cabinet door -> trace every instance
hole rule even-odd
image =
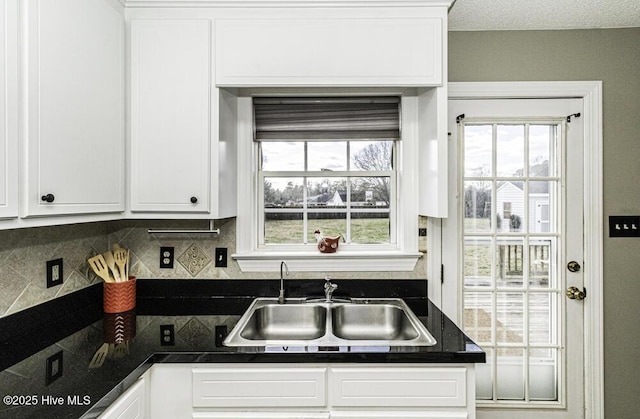
[[[131,159],[130,165],[131,197],[131,211],[208,212],[210,203],[210,123],[211,117],[210,96],[211,24],[209,20],[196,19],[176,20],[150,20],[134,19],[131,23]]]
[[[18,44],[17,40],[18,28],[18,11],[17,0],[0,0],[0,22],[6,23],[0,30],[0,218],[18,217],[18,125],[17,115],[18,111],[17,91],[18,81],[17,77],[18,59],[17,52]]]
[[[124,211],[124,16],[109,0],[67,0],[63,2],[38,1],[21,2],[25,9],[24,36],[25,49],[26,104],[25,145],[26,167],[25,216]]]
[[[220,19],[216,21],[215,47],[216,59],[216,85],[221,86],[364,86],[395,86],[399,85],[424,86],[438,85],[442,83],[442,67],[443,19],[439,17],[390,18],[386,17],[340,18],[303,18],[299,17],[262,19]]]
[[[232,407],[245,409],[255,407],[326,407],[326,368],[303,368],[269,367],[262,366],[254,368],[248,367],[200,368],[193,369],[193,406],[223,408]]]
[[[330,397],[331,406],[338,407],[462,407],[467,406],[466,393],[466,368],[416,368],[388,367],[346,368],[335,367],[330,369],[329,379]]]
[[[98,417],[101,419],[146,419],[146,410],[145,389],[146,381],[145,377],[142,377],[124,393]]]

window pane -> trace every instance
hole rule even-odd
[[[303,243],[303,235],[304,231],[303,224],[303,214],[298,211],[293,210],[289,211],[273,213],[269,212],[265,213],[264,233],[265,239],[265,244],[298,244]]]
[[[474,341],[482,346],[484,344],[490,344],[492,341],[492,294],[489,292],[475,292],[469,291],[464,293],[464,330]],[[489,357],[487,353],[487,361],[489,361]]]
[[[529,248],[529,287],[534,288],[550,288],[550,266],[552,262],[550,258],[551,253],[551,240],[535,240],[530,243]]]
[[[303,179],[299,178],[269,177],[264,177],[264,208],[303,208],[303,198],[304,194]]]
[[[304,238],[303,217],[302,213],[304,192],[303,182],[303,178],[264,177],[264,240],[265,244],[283,243],[292,244],[297,244],[302,243]]]
[[[351,242],[361,244],[381,244],[390,242],[390,221],[388,212],[356,212],[351,214]]]
[[[531,400],[538,400],[553,401],[558,400],[558,385],[557,381],[558,359],[558,353],[556,349],[537,349],[530,349],[529,362],[529,395]]]
[[[491,215],[491,201],[492,191],[491,182],[475,181],[468,181],[464,183],[464,226],[465,232],[487,232],[491,231],[491,225],[490,221]],[[497,218],[498,222],[502,219]]]
[[[307,234],[308,238],[307,240],[311,243],[315,242],[314,232],[319,231],[323,236],[330,237],[340,236],[344,237],[346,233],[346,212],[308,212],[308,229]]]
[[[317,208],[346,208],[347,202],[347,197],[346,178],[329,178],[323,179],[310,177],[307,180],[308,193],[307,204],[310,209]]]
[[[553,143],[552,139],[555,135],[555,127],[547,125],[530,125],[529,144],[529,175],[533,177],[546,176],[552,176],[550,169],[550,165],[551,147]]]
[[[493,398],[493,348],[484,348],[486,355],[486,363],[482,364],[476,364],[475,371],[476,369],[476,399],[481,400],[492,400]]]
[[[308,154],[307,170],[312,171],[320,171],[324,170],[333,171],[341,171],[347,169],[347,141],[334,141],[332,142],[310,142],[307,144]]]
[[[496,292],[496,340],[498,343],[509,344],[517,343],[519,344],[524,342],[523,334],[524,326],[523,318],[524,310],[524,302],[523,293],[513,292]]]
[[[390,177],[356,177],[351,179],[351,192],[350,199],[352,208],[383,208],[387,209],[390,207],[391,197]]]
[[[490,287],[492,283],[492,275],[491,268],[492,264],[491,251],[491,238],[466,238],[464,245],[464,284],[468,287]]]
[[[262,158],[262,171],[300,171],[304,170],[304,142],[260,142]]]
[[[537,233],[545,233],[554,231],[554,222],[550,209],[552,204],[553,194],[553,187],[556,182],[533,181],[529,183],[529,231]]]
[[[359,171],[371,171],[392,170],[392,157],[393,143],[390,141],[352,141],[350,144],[350,152],[351,156],[350,163],[350,170]]]
[[[557,308],[556,301],[557,293],[536,292],[529,295],[529,339],[531,344],[553,344],[556,336],[556,326],[555,319],[552,313],[555,313]]]
[[[524,400],[524,350],[519,348],[498,348],[496,351],[497,358],[496,379],[496,390],[498,399],[505,400]]]
[[[524,183],[521,181],[504,181],[497,184],[496,198],[497,202],[497,230],[503,232],[516,232],[523,231],[524,213]]]
[[[492,125],[466,125],[464,129],[464,172],[465,176],[492,176],[492,153],[493,149],[492,142]]]
[[[496,248],[497,286],[502,287],[506,287],[523,288],[523,283],[524,267],[523,240],[514,238],[498,238]]]
[[[497,176],[523,176],[524,162],[524,125],[497,125],[497,142],[496,146]]]

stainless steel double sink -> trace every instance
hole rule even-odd
[[[431,346],[437,342],[402,299],[352,299],[347,302],[298,299],[289,299],[283,304],[278,304],[277,298],[257,298],[250,306],[230,333],[224,342],[225,346],[313,346],[324,347],[347,346]]]

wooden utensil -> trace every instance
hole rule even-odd
[[[114,359],[119,359],[123,357],[129,353],[128,344],[128,342],[121,342],[123,343],[119,343],[115,344],[115,346],[113,356]]]
[[[94,272],[106,282],[114,282],[114,280],[110,277],[109,273],[109,269],[107,264],[102,254],[99,254],[87,260],[90,267],[94,270]]]
[[[117,249],[114,244],[113,258],[114,257],[116,265],[117,265],[119,270],[121,281],[128,281],[127,271],[126,267],[128,260],[127,250],[119,247],[119,245]]]
[[[96,352],[93,357],[91,361],[90,360],[89,368],[98,368],[102,366],[107,356],[109,349],[109,345],[108,343],[104,343]]]
[[[113,274],[113,275],[115,282],[120,282],[121,280],[121,276],[116,267],[116,263],[112,251],[108,251],[102,254],[104,258],[106,263],[110,269]]]

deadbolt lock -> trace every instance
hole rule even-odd
[[[581,290],[574,286],[570,286],[572,287],[567,288],[566,294],[569,299],[580,300],[584,300],[586,297],[586,292],[585,290]]]
[[[570,261],[567,265],[567,269],[571,272],[576,272],[580,271],[581,267],[579,263],[575,261]]]

